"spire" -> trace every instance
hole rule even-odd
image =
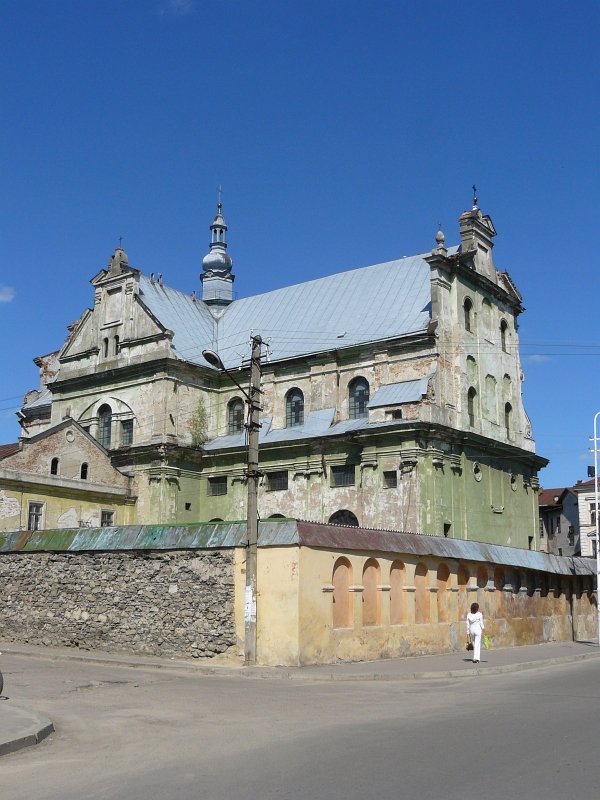
[[[227,251],[227,225],[222,213],[222,204],[221,200],[222,190],[219,186],[218,193],[217,213],[210,227],[211,235],[210,250],[203,260],[203,271],[200,276],[203,289],[202,298],[207,304],[221,306],[228,305],[232,300],[232,287],[234,276],[231,271],[233,262]]]

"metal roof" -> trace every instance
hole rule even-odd
[[[272,358],[278,360],[412,334],[426,329],[431,317],[430,269],[423,254],[347,271],[234,301],[214,316],[203,302],[140,275],[141,299],[160,322],[174,333],[173,344],[181,359],[208,366],[201,354],[203,349],[209,348],[217,351],[227,368],[236,368],[241,362],[240,352],[247,346],[252,331],[259,331],[264,340],[268,339]],[[452,254],[458,250],[455,246],[447,251]]]
[[[140,275],[140,298],[162,325],[174,332],[173,346],[180,359],[187,361],[208,366],[202,355],[202,350],[207,348],[216,349],[216,336],[215,321],[207,306],[201,300],[195,300],[192,296],[150,280],[146,275]]]
[[[283,428],[271,428],[272,418],[268,417],[261,418],[261,428],[259,432],[259,445],[265,445],[289,441],[299,441],[309,438],[333,437],[349,433],[388,427],[398,426],[399,422],[395,420],[370,423],[366,417],[356,419],[342,420],[332,425],[335,409],[331,408],[310,412],[303,425]],[[247,446],[246,431],[236,433],[214,438],[203,445],[203,449],[208,452],[230,448],[237,448]]]
[[[427,393],[428,376],[420,379],[409,381],[400,382],[383,386],[378,390],[368,404],[368,408],[374,408],[418,401]]]
[[[289,519],[259,521],[259,547],[301,546],[340,551],[361,551],[434,557],[472,562],[481,562],[566,575],[595,575],[595,561],[591,559],[562,557],[522,549],[413,533],[343,526]],[[247,537],[246,522],[202,523],[183,525],[139,525],[97,528],[84,528],[26,532],[0,533],[0,553],[21,552],[70,552],[236,548],[246,545]]]

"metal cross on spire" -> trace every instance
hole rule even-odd
[[[473,191],[473,208],[477,208],[478,204],[477,189],[475,184],[474,183],[472,187]]]

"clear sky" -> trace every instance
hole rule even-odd
[[[600,5],[599,0],[468,2],[307,0],[0,0],[0,143],[2,184],[0,194],[0,321],[2,336],[0,443],[16,441],[19,431],[14,413],[25,391],[38,385],[33,357],[60,348],[68,326],[94,301],[89,281],[107,262],[121,235],[131,263],[146,272],[163,273],[166,284],[185,291],[196,290],[220,183],[239,296],[432,249],[439,221],[448,245],[458,243],[458,215],[471,205],[471,185],[476,182],[482,211],[491,215],[497,230],[495,263],[509,273],[525,298],[520,330],[525,381],[524,394],[539,453],[552,460],[540,479],[545,487],[569,485],[586,476],[594,412],[600,410],[598,304],[599,238],[599,73]]]

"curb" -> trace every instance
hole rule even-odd
[[[156,669],[168,672],[180,672],[210,677],[231,677],[260,680],[270,679],[321,682],[338,681],[342,682],[373,681],[393,682],[411,680],[431,680],[453,678],[469,678],[487,675],[499,675],[536,669],[596,658],[600,658],[600,651],[575,654],[487,667],[465,667],[461,669],[447,669],[431,671],[421,670],[402,673],[365,672],[345,674],[337,671],[335,664],[330,672],[324,672],[325,665],[318,665],[319,672],[310,673],[311,667],[245,667],[239,662],[228,665],[218,664],[202,664],[195,660],[182,660],[146,659],[142,656],[128,658],[120,654],[114,656],[108,655],[48,651],[36,652],[3,644],[3,654],[28,656],[51,661],[64,660],[107,666],[127,667],[137,669]],[[370,662],[375,668],[377,662]]]
[[[7,739],[0,742],[0,756],[13,753],[26,747],[32,746],[37,744],[54,732],[54,725],[49,719],[41,715],[23,711],[21,709],[11,708],[10,712],[16,712],[16,716],[21,718],[16,723],[19,728],[23,725],[23,718],[31,722],[28,730],[12,739]]]

